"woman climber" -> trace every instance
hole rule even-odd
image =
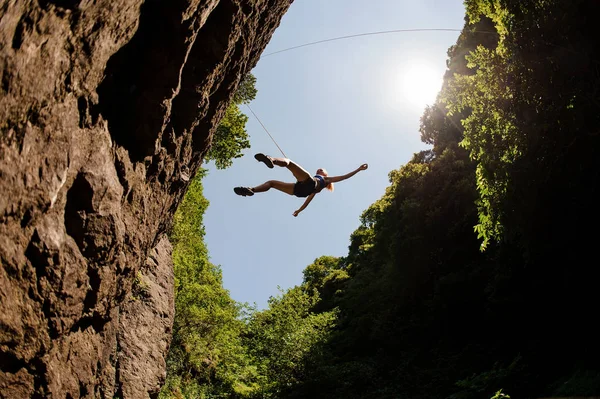
[[[255,193],[264,192],[268,191],[270,188],[274,188],[287,194],[299,197],[307,197],[305,201],[301,207],[293,213],[294,218],[307,207],[317,193],[321,192],[325,188],[333,192],[333,183],[339,182],[347,179],[353,176],[360,171],[368,169],[368,164],[363,164],[353,171],[344,175],[329,177],[327,172],[323,169],[318,169],[314,177],[300,166],[289,159],[272,157],[260,153],[255,155],[256,160],[263,163],[268,167],[272,169],[275,165],[289,169],[297,180],[297,183],[290,183],[273,180],[270,180],[258,186],[252,188],[248,187],[235,187],[234,192],[239,195],[244,196],[251,196]]]

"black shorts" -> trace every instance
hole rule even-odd
[[[294,190],[293,192],[295,196],[300,197],[306,197],[315,192],[317,186],[317,182],[315,178],[310,178],[303,181],[298,181],[294,186]]]

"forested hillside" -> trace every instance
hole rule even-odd
[[[599,132],[600,47],[593,31],[600,4],[592,1],[467,1],[467,24],[456,45],[450,49],[444,86],[435,105],[427,109],[421,120],[421,138],[433,148],[415,155],[411,162],[390,174],[390,186],[383,197],[362,214],[362,226],[354,232],[348,254],[337,267],[350,276],[322,309],[339,307],[340,322],[328,346],[329,351],[302,386],[294,388],[289,397],[356,398],[374,397],[471,398],[491,397],[499,389],[514,397],[587,396],[600,394],[599,342],[591,324],[598,310],[596,244],[598,237]]]
[[[362,213],[360,226],[352,235],[347,257],[321,257],[305,269],[303,283],[272,299],[268,310],[245,312],[220,291],[210,299],[219,298],[220,309],[208,324],[176,323],[176,333],[189,329],[208,331],[189,343],[173,339],[189,352],[185,361],[204,366],[173,368],[204,392],[205,397],[290,398],[492,398],[499,390],[513,398],[600,395],[600,343],[593,327],[598,311],[596,243],[599,218],[600,46],[595,30],[600,4],[596,1],[518,0],[466,0],[466,25],[455,46],[448,50],[448,68],[438,100],[422,115],[420,134],[431,149],[414,155],[409,163],[389,174],[390,184],[384,196]],[[178,397],[196,397],[178,390]],[[218,348],[203,354],[202,348]]]

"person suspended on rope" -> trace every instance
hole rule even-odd
[[[264,163],[267,167],[272,168],[276,165],[281,167],[285,167],[292,172],[297,181],[292,183],[270,180],[256,187],[235,187],[234,192],[241,196],[252,196],[256,193],[265,192],[272,188],[276,189],[287,194],[306,199],[302,206],[292,214],[295,217],[307,207],[316,194],[320,193],[325,188],[333,192],[334,188],[333,184],[347,179],[353,176],[357,173],[368,168],[368,164],[363,164],[353,171],[341,176],[328,176],[327,171],[321,168],[316,171],[316,175],[313,176],[299,165],[287,158],[279,158],[268,156],[261,153],[255,155],[255,159],[260,162]]]

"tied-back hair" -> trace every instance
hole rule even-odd
[[[329,183],[325,188],[332,192],[334,191],[334,185],[333,183]],[[321,169],[323,173],[321,174],[324,176],[328,176],[328,172],[324,169],[322,167]]]

